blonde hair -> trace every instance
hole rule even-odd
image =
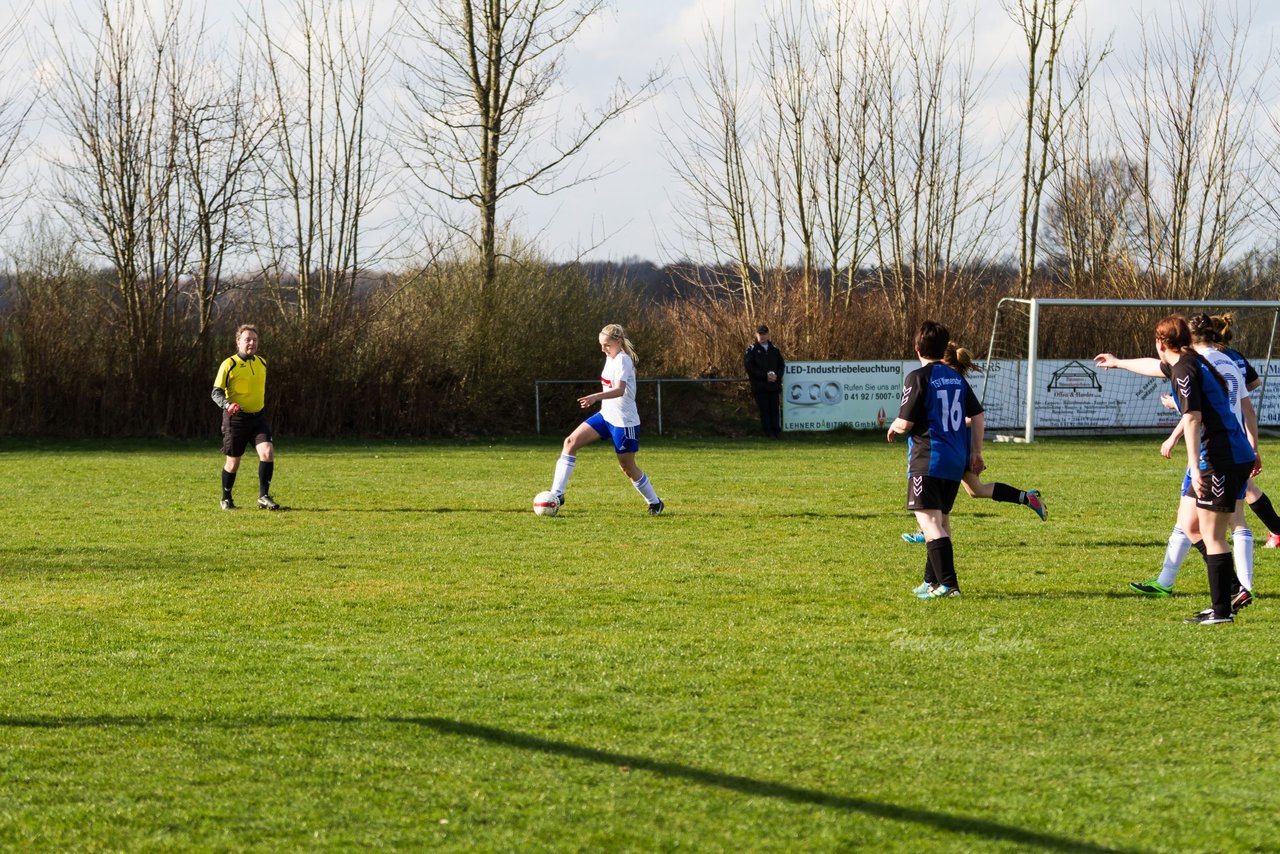
[[[973,362],[972,354],[965,348],[958,345],[953,341],[949,341],[942,361],[962,376],[967,375],[970,371],[981,372],[982,369]]]
[[[623,349],[634,363],[638,365],[638,356],[632,343],[627,336],[624,328],[618,324],[608,324],[599,333],[612,340],[620,342]]]
[[[1210,317],[1221,339],[1222,343],[1229,344],[1232,338],[1231,328],[1234,323],[1235,318],[1233,313],[1228,313],[1230,312]]]

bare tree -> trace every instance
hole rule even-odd
[[[458,230],[474,243],[482,260],[484,289],[489,291],[497,273],[499,207],[510,197],[525,190],[545,196],[599,176],[598,172],[571,171],[576,158],[601,129],[654,93],[660,76],[655,70],[635,89],[618,80],[612,96],[596,113],[567,121],[558,110],[557,88],[564,79],[564,53],[584,27],[604,11],[604,0],[403,0],[405,36],[400,57],[408,103],[403,113],[406,165],[423,188],[442,201],[470,205],[478,221],[478,234],[463,226]]]
[[[1249,202],[1255,174],[1249,142],[1257,103],[1258,83],[1245,79],[1242,58],[1249,23],[1228,12],[1220,22],[1213,7],[1205,4],[1198,13],[1163,16],[1144,28],[1140,66],[1129,70],[1137,84],[1135,93],[1119,92],[1112,98],[1115,133],[1126,159],[1141,165],[1141,229],[1132,251],[1143,279],[1138,284],[1147,294],[1206,299],[1212,291],[1225,260],[1247,232],[1252,212]]]
[[[875,88],[872,72],[872,44],[868,22],[857,19],[855,2],[840,2],[828,19],[811,28],[820,35],[817,41],[817,65],[820,76],[814,111],[817,117],[816,144],[811,162],[817,205],[818,229],[831,279],[832,299],[843,281],[844,304],[847,309],[854,294],[854,277],[876,244],[869,219],[868,192],[872,160],[870,126]]]
[[[1133,283],[1133,269],[1128,249],[1140,230],[1136,227],[1135,214],[1139,212],[1140,166],[1124,160],[1111,158],[1066,163],[1053,179],[1052,188],[1045,202],[1042,229],[1046,246],[1056,257],[1066,284],[1073,289],[1091,286],[1113,290],[1118,297],[1130,295]]]
[[[349,314],[358,276],[375,259],[363,257],[368,222],[384,185],[382,142],[370,130],[371,99],[387,56],[383,34],[374,32],[372,4],[360,16],[345,2],[295,0],[288,25],[270,20],[265,5],[253,23],[270,89],[264,106],[271,118],[271,139],[261,159],[265,185],[261,201],[265,239],[259,243],[268,287],[283,317],[322,331]]]
[[[197,319],[195,345],[207,340],[219,296],[229,288],[226,266],[229,258],[243,262],[253,246],[258,207],[262,195],[259,163],[273,125],[272,115],[256,108],[262,95],[252,78],[249,52],[243,44],[239,50],[228,55],[196,53],[194,65],[201,74],[181,77],[176,81],[176,162],[183,188],[184,208],[189,210],[194,245],[188,266],[189,288]]]
[[[980,97],[983,80],[976,74],[972,32],[967,43],[952,20],[952,6],[944,4],[922,11],[910,6],[895,12],[887,1],[873,40],[873,66],[876,82],[871,115],[873,161],[868,194],[878,232],[879,284],[900,323],[910,322],[909,306],[916,301],[928,303],[958,290],[963,292],[978,279],[990,258],[991,220],[997,204],[995,181],[981,181],[992,158],[970,135],[970,120]]]
[[[34,92],[30,88],[22,89],[14,86],[0,86],[0,234],[13,219],[28,195],[27,189],[7,186],[7,181],[16,163],[25,155],[29,141],[26,136],[26,129],[36,103]],[[25,53],[22,49],[27,32],[29,7],[15,9],[0,26],[0,55],[12,61]],[[27,80],[26,74],[14,74],[9,80]]]
[[[158,20],[130,0],[103,0],[94,30],[87,21],[78,31],[57,31],[55,38],[65,72],[52,82],[50,99],[54,117],[71,142],[70,155],[56,164],[59,210],[92,253],[109,259],[113,270],[113,300],[108,309],[119,314],[128,341],[134,379],[141,379],[150,365],[173,344],[179,325],[178,283],[193,239],[182,212],[181,177],[176,160],[177,106],[171,97],[176,65],[182,62],[189,32],[180,26],[183,11],[174,5]],[[79,51],[80,39],[91,47],[87,59]]]
[[[736,33],[719,32],[709,24],[704,26],[703,50],[680,104],[682,112],[675,126],[664,127],[665,155],[684,187],[684,199],[674,214],[683,223],[682,234],[692,255],[728,262],[722,267],[705,269],[698,263],[685,272],[694,284],[707,286],[742,301],[749,315],[756,313],[757,295],[782,271],[785,249],[784,218],[776,207],[785,200],[775,189],[779,136],[771,131],[765,111],[748,93],[754,88],[754,74],[740,74]]]
[[[1043,195],[1051,178],[1062,163],[1053,155],[1062,148],[1057,142],[1066,127],[1067,118],[1087,91],[1094,69],[1106,52],[1096,59],[1086,57],[1076,75],[1064,76],[1063,51],[1069,27],[1080,5],[1080,0],[1005,0],[1005,10],[1018,26],[1026,48],[1026,84],[1022,131],[1023,141],[1018,210],[1019,296],[1029,296],[1037,265]]]

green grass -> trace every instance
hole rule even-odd
[[[1269,598],[1278,553],[1258,549],[1259,601],[1232,627],[1185,627],[1181,618],[1208,604],[1202,561],[1193,553],[1173,599],[1148,601],[1126,592],[1126,582],[1154,576],[1174,515],[1181,470],[1158,456],[1156,439],[988,446],[989,478],[1044,490],[1052,516],[1044,525],[1028,509],[960,498],[952,520],[964,599],[921,604],[912,597],[925,548],[904,544],[904,448],[846,434],[775,443],[646,441],[639,459],[668,504],[668,515],[652,519],[603,446],[581,454],[566,509],[557,519],[535,518],[528,504],[549,482],[559,440],[445,444],[279,443],[275,494],[289,512],[219,512],[216,447],[165,443],[1,443],[0,540],[0,848],[79,850],[259,849],[648,850],[1277,851],[1280,771],[1280,620]],[[236,491],[243,506],[256,494],[256,467],[248,457]]]

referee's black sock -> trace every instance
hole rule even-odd
[[[224,500],[230,500],[232,497],[232,491],[236,477],[236,472],[230,472],[224,469],[222,471],[222,496]]]
[[[999,502],[1021,504],[1025,495],[1022,491],[1003,483],[994,483],[993,488],[992,500]]]
[[[1250,508],[1254,513],[1264,524],[1271,533],[1280,535],[1280,516],[1276,513],[1268,496],[1264,492],[1258,500],[1249,504]]]
[[[952,542],[950,536],[930,541],[927,545],[929,558],[937,582],[953,589],[959,587],[955,569]]]
[[[1226,617],[1231,615],[1231,583],[1235,576],[1233,556],[1230,552],[1219,554],[1211,554],[1206,557],[1209,585],[1214,613],[1218,617]]]
[[[260,496],[264,496],[269,494],[274,467],[274,462],[260,461],[259,468]]]

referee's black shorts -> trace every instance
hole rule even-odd
[[[226,457],[240,458],[249,444],[256,445],[273,440],[266,409],[254,413],[249,413],[242,411],[232,415],[224,410],[223,414],[222,431],[223,438],[222,451]]]

